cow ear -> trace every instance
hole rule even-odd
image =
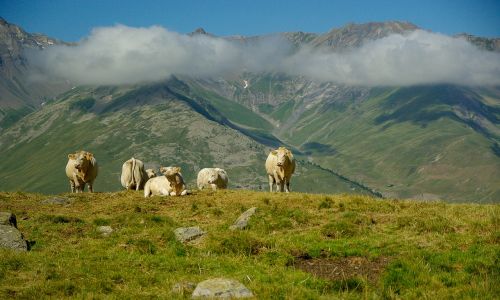
[[[68,159],[75,159],[76,158],[75,154],[68,154]]]
[[[272,150],[271,153],[273,155],[277,155],[277,151],[276,150]]]
[[[175,169],[175,172],[179,173],[181,170],[181,168],[179,167],[175,167],[174,171]]]
[[[93,154],[89,152],[86,153],[86,157],[89,161],[90,160],[93,158]]]

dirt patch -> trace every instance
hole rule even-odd
[[[380,257],[373,260],[369,260],[364,257],[351,257],[331,259],[332,258],[311,258],[301,256],[303,257],[297,257],[294,264],[295,267],[321,278],[329,280],[345,280],[351,278],[358,277],[367,278],[368,281],[373,283],[377,282],[381,274],[389,262],[389,258],[385,257]]]

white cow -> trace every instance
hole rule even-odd
[[[188,194],[182,175],[180,172],[180,167],[160,167],[160,172],[164,175],[162,176],[154,177],[148,180],[145,185],[144,190],[144,194],[145,198],[156,195],[171,196],[179,196]]]
[[[284,191],[289,192],[290,188],[290,180],[295,170],[296,164],[293,156],[290,150],[289,150],[284,147],[279,147],[278,149],[270,152],[266,161],[265,166],[269,181],[270,192],[273,192],[273,185],[276,184],[277,191],[282,192]]]
[[[122,186],[128,190],[133,189],[138,190],[143,189],[145,184],[149,178],[148,174],[144,168],[144,163],[140,160],[133,157],[122,164],[121,182]]]
[[[197,177],[197,187],[201,190],[206,187],[210,187],[214,190],[221,189],[226,189],[228,185],[228,175],[224,169],[216,168],[205,168],[200,170]]]
[[[98,165],[96,160],[92,153],[85,151],[80,151],[68,155],[68,161],[65,170],[70,183],[71,192],[83,192],[86,184],[88,184],[89,192],[93,192],[93,183],[97,176],[98,172]]]

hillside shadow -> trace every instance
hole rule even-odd
[[[489,137],[490,133],[477,122],[474,121],[474,116],[480,116],[485,119],[494,124],[500,124],[500,108],[490,106],[481,101],[481,96],[467,88],[449,85],[438,85],[436,86],[422,86],[402,88],[390,95],[382,105],[382,109],[389,112],[381,115],[374,119],[374,124],[379,125],[386,123],[384,129],[389,127],[397,123],[410,122],[425,127],[430,123],[441,118],[448,118],[467,125],[484,135]],[[457,110],[471,118],[457,115]]]

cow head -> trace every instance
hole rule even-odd
[[[93,154],[85,151],[80,151],[76,153],[68,155],[68,158],[74,160],[74,165],[77,170],[82,171],[83,169],[83,171],[87,170],[91,160],[93,159]]]
[[[218,170],[216,169],[211,172],[209,172],[208,177],[208,182],[209,184],[213,184],[217,181],[218,175]]]
[[[277,165],[281,167],[282,167],[285,165],[289,155],[288,156],[289,150],[284,147],[280,147],[276,150],[275,150],[277,158]]]
[[[155,177],[156,177],[156,174],[154,170],[152,169],[146,169],[146,173],[148,177],[148,179]]]
[[[161,173],[166,176],[167,180],[172,183],[180,184],[181,183],[180,175],[181,168],[179,167],[161,167],[160,170]]]

